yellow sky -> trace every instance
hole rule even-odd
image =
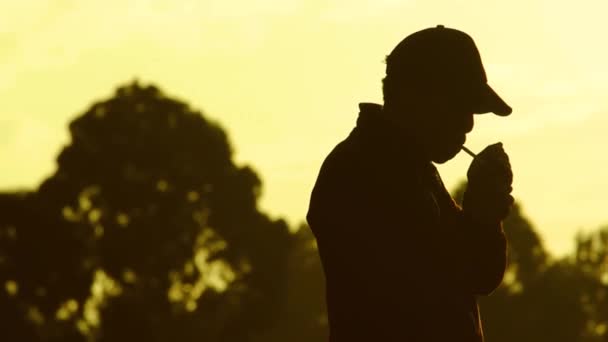
[[[516,174],[515,194],[553,252],[561,254],[571,249],[573,234],[579,229],[593,229],[608,222],[604,193],[608,193],[608,180],[604,177],[608,156],[603,150],[608,141],[604,132],[608,124],[608,66],[607,24],[608,1],[554,1],[524,0],[499,1],[373,0],[368,1],[274,0],[195,0],[94,0],[0,0],[0,188],[34,187],[54,170],[54,157],[68,140],[66,124],[94,101],[109,97],[117,86],[135,78],[158,85],[170,95],[182,99],[223,124],[230,136],[239,162],[252,164],[264,180],[264,194],[260,205],[274,216],[285,216],[294,225],[304,219],[310,190],[324,155],[353,128],[359,101],[381,101],[380,81],[384,73],[383,57],[406,35],[420,29],[441,24],[468,32],[477,42],[491,84],[514,109],[512,117],[479,116],[466,146],[477,151],[496,141],[504,141]],[[470,159],[461,154],[441,169],[445,183],[451,187],[463,178]]]

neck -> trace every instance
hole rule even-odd
[[[393,108],[388,107],[384,107],[380,115],[384,121],[385,121],[392,127],[394,127],[395,138],[401,146],[402,145],[408,149],[414,151],[426,160],[431,161],[424,146],[422,138],[420,136],[420,130],[416,129],[417,125],[411,120],[403,120],[412,114],[402,111],[397,111]]]

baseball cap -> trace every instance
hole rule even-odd
[[[397,79],[402,82],[421,89],[440,89],[453,92],[473,106],[475,113],[487,113],[491,112],[501,116],[511,115],[512,109],[489,85],[479,52],[472,38],[467,34],[458,30],[438,25],[438,26],[422,30],[409,35],[399,43],[387,57],[386,62],[386,74],[387,78]]]

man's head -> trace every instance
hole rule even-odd
[[[472,38],[464,32],[440,26],[419,31],[407,37],[397,45],[387,58],[386,76],[383,81],[384,105],[392,120],[407,130],[425,151],[431,160],[441,163],[450,159],[457,154],[465,140],[465,136],[473,127],[473,115],[491,112],[503,116],[511,114],[511,108],[489,87],[479,53]]]

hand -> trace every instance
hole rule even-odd
[[[463,210],[479,223],[497,223],[501,221],[508,215],[514,200],[510,194],[512,190],[512,183],[513,175],[508,157],[503,148],[501,143],[497,143],[487,147],[475,157],[471,164],[467,173],[468,185],[464,195],[463,204]]]

